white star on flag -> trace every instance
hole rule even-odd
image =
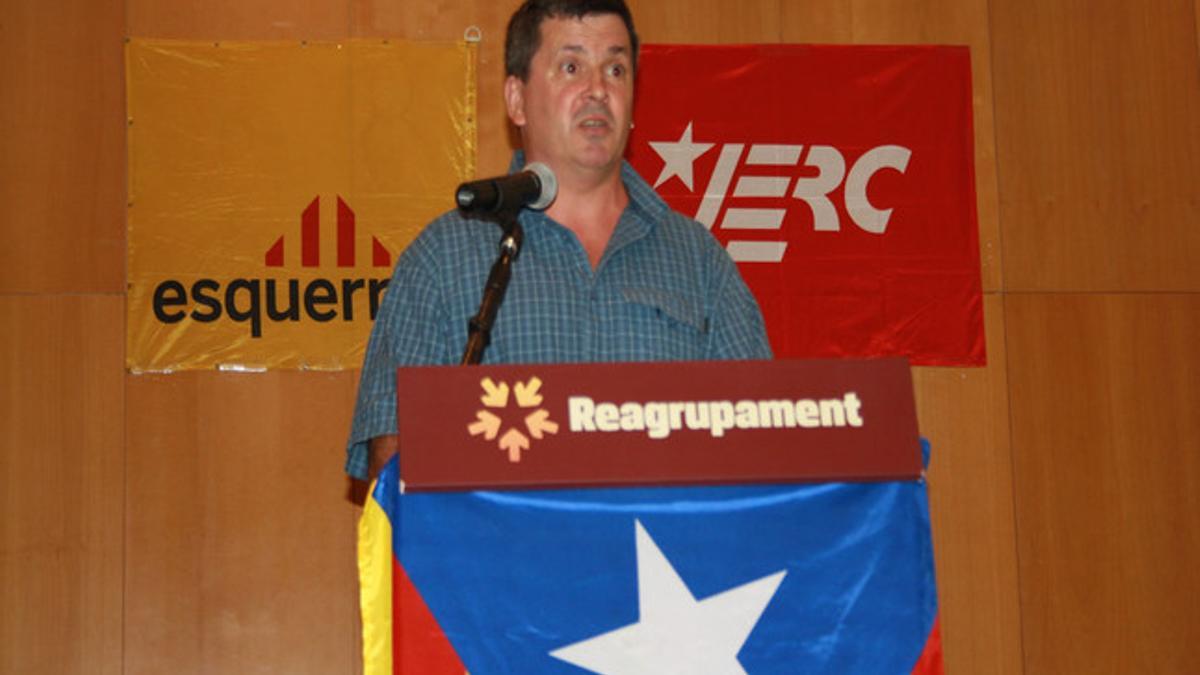
[[[775,593],[785,574],[783,570],[697,601],[639,521],[635,521],[638,575],[639,618],[636,622],[552,651],[551,656],[603,675],[656,675],[705,673],[711,675],[746,675],[737,655]]]
[[[696,159],[713,147],[714,143],[694,143],[692,139],[692,122],[690,121],[679,140],[675,142],[654,141],[648,142],[653,150],[664,160],[665,164],[654,185],[655,189],[673,176],[678,176],[690,192],[693,188],[693,165]]]

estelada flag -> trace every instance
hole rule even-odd
[[[641,52],[629,161],[675,209],[704,223],[728,249],[761,304],[776,357],[908,356],[915,365],[983,365],[985,360],[975,183],[969,51],[964,47],[759,45],[755,46],[700,46],[646,45]]]
[[[721,673],[942,673],[942,665],[926,490],[923,481],[775,486],[549,490],[512,492],[400,493],[394,459],[373,486],[360,526],[359,553],[363,611],[365,674],[594,673],[612,674]]]

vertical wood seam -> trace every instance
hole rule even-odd
[[[1002,289],[998,294],[1001,305],[1005,361],[1005,392],[1009,434],[1008,450],[1009,454],[1010,486],[1010,503],[1013,538],[1011,542],[1015,569],[1017,617],[1017,645],[1020,656],[1020,672],[1025,673],[1027,669],[1027,659],[1025,648],[1024,606],[1021,599],[1023,587],[1020,540],[1020,531],[1021,525],[1018,517],[1017,492],[1017,483],[1019,478],[1014,441],[1016,431],[1013,416],[1013,399],[1012,356],[1010,348],[1008,294]],[[989,33],[990,31],[990,0],[989,1]]]

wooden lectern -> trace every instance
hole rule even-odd
[[[941,672],[940,646],[928,514],[910,374],[904,359],[527,365],[401,368],[397,373],[400,461],[387,467],[373,490],[361,537],[390,543],[387,587],[364,578],[364,648],[366,673],[658,673]],[[389,529],[367,529],[374,503]]]

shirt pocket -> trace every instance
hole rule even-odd
[[[673,292],[649,287],[624,287],[621,292],[625,300],[638,306],[643,310],[662,318],[672,329],[701,340],[707,332],[707,319],[700,303]]]

